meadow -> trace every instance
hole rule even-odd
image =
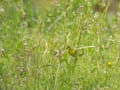
[[[102,0],[98,3],[96,2],[100,0],[35,0],[1,0],[0,3],[0,90],[120,90],[120,77],[119,79],[120,72],[120,24],[120,14],[119,9],[116,13],[108,12],[108,9],[110,4],[107,0]],[[71,56],[69,53],[67,48],[68,46],[74,48],[77,52],[83,55]]]

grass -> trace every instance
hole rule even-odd
[[[61,0],[54,4],[50,5],[50,2],[35,2],[31,0],[30,1],[26,0],[27,1],[17,0],[10,0],[8,1],[1,1],[0,6],[0,67],[0,86],[1,90],[115,90],[119,90],[120,86],[119,78],[120,72],[119,73],[120,45],[120,33],[119,28],[120,20],[119,15],[112,15],[106,12],[107,8],[106,6],[105,10],[103,12],[95,11],[93,7],[95,3],[95,0],[89,0],[91,1],[86,0],[82,1],[83,0],[73,0],[67,1]],[[77,61],[78,62],[74,63],[75,58],[69,55],[66,49],[68,45],[77,49],[79,53],[84,52],[84,56],[77,57]],[[112,62],[111,66],[108,65],[108,62]],[[93,46],[90,49],[89,46]],[[107,6],[107,1],[105,5]]]

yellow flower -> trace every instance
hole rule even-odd
[[[112,64],[112,63],[110,60],[108,63],[107,63],[110,68]]]

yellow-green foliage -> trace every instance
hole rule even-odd
[[[109,6],[109,2],[103,0],[97,4],[103,7],[102,10],[97,10],[95,4],[96,6],[96,0],[2,0],[0,3],[0,89],[3,90],[119,90],[120,86],[119,85],[120,81],[119,77],[120,73],[119,71],[120,67],[119,68],[120,52],[120,23],[119,12],[114,13],[114,14],[107,11]],[[69,55],[67,48],[67,46],[72,47],[75,51],[73,49],[72,53],[75,55]],[[77,55],[78,54],[82,54],[81,56]],[[76,49],[78,53],[76,54]]]

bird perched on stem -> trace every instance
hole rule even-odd
[[[77,51],[78,50],[73,48],[69,46],[67,48],[69,54],[74,57],[81,56],[84,54],[79,54],[79,52]]]

